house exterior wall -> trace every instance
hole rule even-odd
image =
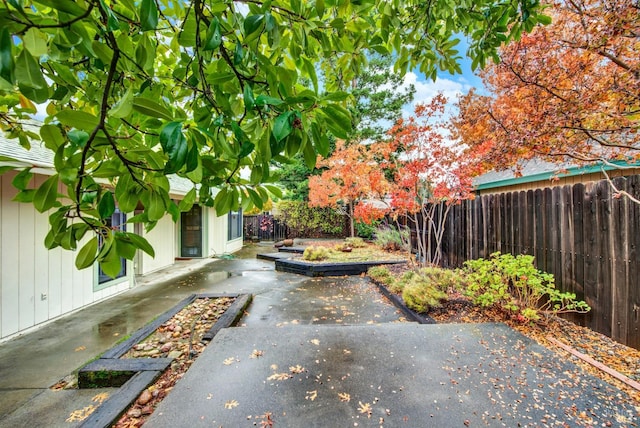
[[[110,282],[102,289],[94,291],[97,280],[97,268],[80,270],[75,269],[75,253],[58,248],[51,250],[45,248],[43,242],[48,230],[48,214],[36,212],[33,205],[11,201],[17,192],[11,183],[15,173],[9,172],[0,176],[0,339],[4,339],[42,323],[129,289],[132,284],[132,268],[128,269],[129,274],[125,277]],[[36,186],[43,183],[47,176],[35,175]],[[79,248],[85,242],[78,242]]]
[[[138,260],[141,264],[136,271],[137,274],[144,275],[158,270],[164,268],[173,264],[177,255],[177,237],[176,226],[171,217],[167,215],[161,219],[151,231],[147,232],[141,227],[139,233],[148,240],[155,252],[155,257],[152,257],[145,253],[140,251]]]
[[[205,238],[206,249],[208,249],[208,256],[211,257],[227,253],[232,253],[240,250],[243,245],[243,240],[242,236],[236,239],[228,240],[228,215],[224,215],[218,216],[214,209],[210,208],[205,208],[205,214],[206,224],[205,228],[206,240]]]

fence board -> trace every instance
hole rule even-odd
[[[611,189],[606,181],[595,183],[579,184],[551,189],[536,189],[532,191],[483,195],[455,207],[448,219],[443,248],[447,250],[446,264],[459,267],[467,258],[486,257],[494,251],[533,254],[538,268],[553,273],[560,289],[573,292],[592,306],[591,314],[571,316],[573,320],[640,350],[640,205],[623,199],[612,199]],[[615,179],[616,186],[640,198],[640,176]]]
[[[611,214],[612,260],[613,265],[611,291],[612,289],[612,303],[611,320],[612,330],[611,337],[618,341],[623,342],[627,340],[629,323],[627,321],[629,317],[628,306],[626,300],[629,294],[628,262],[628,227],[629,223],[628,214],[628,204],[629,202],[627,198],[613,198],[611,201],[612,205]],[[616,178],[613,183],[620,191],[627,191],[627,181],[623,178]]]
[[[597,285],[597,300],[600,307],[596,315],[596,324],[595,329],[611,337],[611,312],[612,298],[611,294],[612,274],[611,247],[611,231],[610,227],[611,217],[611,211],[609,195],[609,185],[604,182],[600,182],[597,186],[599,233],[598,239],[600,247],[600,258],[601,268],[599,274]]]
[[[537,268],[546,271],[546,267],[544,253],[544,233],[545,217],[543,209],[544,197],[542,189],[534,189],[534,217],[535,221],[534,232],[534,254]]]
[[[640,205],[635,203],[629,203],[629,228],[628,255],[629,277],[630,281],[629,286],[629,295],[627,303],[628,313],[628,326],[627,339],[624,343],[637,349],[640,349],[640,257]],[[640,176],[629,177],[627,188],[628,192],[637,199],[640,199]]]

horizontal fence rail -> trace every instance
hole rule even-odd
[[[443,266],[461,267],[465,260],[487,257],[494,252],[533,255],[538,269],[554,274],[558,289],[575,293],[592,307],[591,313],[570,317],[575,321],[629,346],[640,349],[640,205],[624,197],[617,197],[607,181],[516,192],[483,195],[453,207],[447,220],[443,245]],[[613,180],[615,187],[640,199],[640,176],[619,177]]]

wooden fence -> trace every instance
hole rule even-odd
[[[443,245],[443,265],[448,266],[461,266],[465,260],[488,256],[494,252],[535,255],[537,268],[555,274],[557,288],[575,293],[593,308],[589,314],[570,317],[574,321],[640,350],[640,206],[626,198],[617,198],[607,181],[590,183],[509,193],[483,195],[454,207],[448,217]],[[640,198],[640,176],[614,179],[615,187]]]
[[[246,215],[243,217],[244,227],[244,237],[248,240],[257,239],[261,241],[279,241],[288,237],[289,233],[289,227],[269,214],[251,215]]]

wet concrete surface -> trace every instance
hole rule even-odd
[[[599,415],[594,426],[613,420],[612,426],[626,426],[615,422],[635,417],[627,405],[605,399],[620,393],[606,384],[580,373],[575,367],[503,325],[467,326],[421,326],[406,322],[392,305],[380,296],[364,277],[311,278],[274,271],[274,262],[255,259],[255,254],[265,248],[251,247],[241,252],[238,258],[196,265],[165,281],[170,272],[141,279],[139,287],[54,322],[22,337],[0,344],[0,426],[71,427],[80,423],[69,418],[95,405],[104,396],[98,391],[52,391],[47,388],[192,293],[251,293],[255,297],[238,327],[224,329],[211,343],[145,426],[155,427],[212,426],[239,427],[261,426],[259,416],[271,411],[278,427],[425,426],[492,426],[551,426],[560,419],[572,426],[581,426],[574,417],[575,409]],[[265,351],[262,357],[250,358],[254,350]],[[549,422],[541,424],[549,413]]]
[[[301,325],[276,328],[240,327],[223,330],[211,343],[169,395],[162,401],[146,424],[154,428],[193,427],[258,427],[268,413],[275,427],[439,427],[489,426],[493,427],[546,426],[627,426],[619,421],[632,421],[636,410],[627,402],[617,402],[618,390],[583,372],[575,366],[503,324],[423,325],[411,323],[334,326],[327,325]]]

